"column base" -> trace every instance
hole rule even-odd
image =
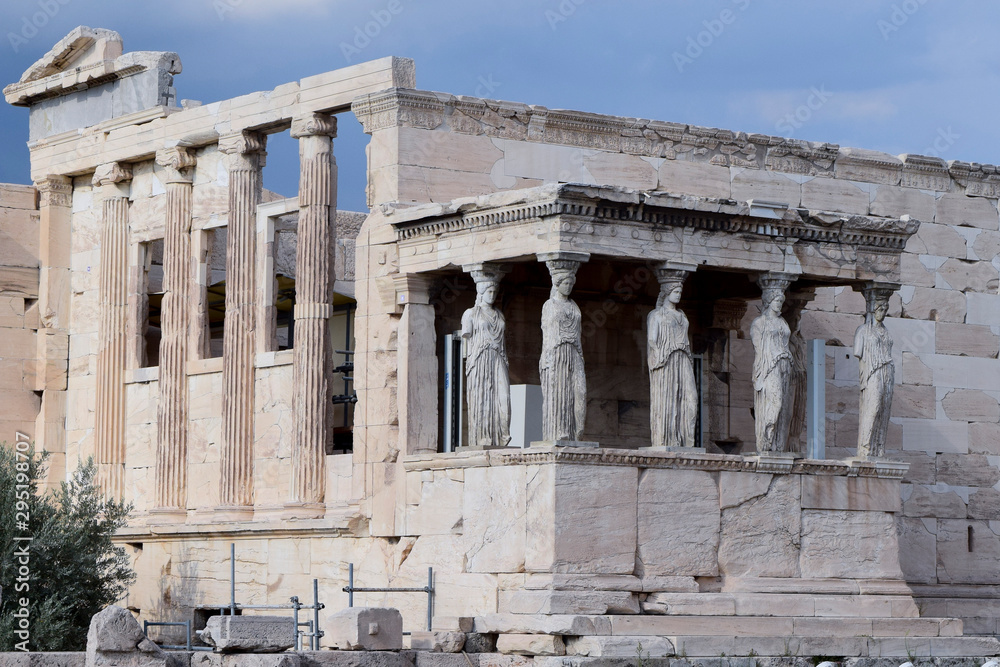
[[[253,519],[254,511],[253,506],[218,506],[214,508],[213,515],[217,521],[248,521]]]
[[[149,510],[146,525],[182,524],[186,522],[187,517],[187,513],[186,509],[166,507],[157,507]]]
[[[552,440],[532,441],[530,444],[531,447],[578,447],[597,448],[600,446],[598,442],[592,441],[582,441],[563,439],[558,440]]]
[[[283,505],[282,517],[286,519],[309,519],[324,518],[327,508],[325,504],[315,503],[290,502]]]

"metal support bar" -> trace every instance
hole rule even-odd
[[[193,650],[200,647],[192,647],[191,638],[191,625],[190,621],[176,622],[154,622],[143,620],[143,632],[147,639],[149,639],[147,631],[149,626],[157,626],[161,627],[165,626],[184,627],[186,634],[186,642],[184,646],[178,646],[162,645],[161,648],[177,650]]]
[[[230,555],[231,567],[231,592],[230,615],[235,615],[236,608],[235,585],[235,543],[231,543]]]
[[[349,563],[348,576],[348,585],[341,590],[348,593],[348,607],[354,607],[354,592],[371,592],[375,593],[382,592],[414,592],[425,593],[428,595],[427,606],[427,631],[431,631],[432,626],[434,585],[433,584],[433,568],[428,566],[428,584],[424,587],[354,587],[354,567],[353,563]]]

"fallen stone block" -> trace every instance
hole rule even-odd
[[[463,649],[466,639],[465,633],[461,632],[412,632],[410,638],[410,648],[413,650],[428,651],[442,653],[458,653]]]
[[[441,617],[435,616],[433,620],[433,631],[458,632],[468,633],[473,630],[474,617]]]
[[[128,610],[112,605],[92,617],[87,638],[86,667],[167,667],[167,655],[154,643],[147,638],[136,620]]]
[[[666,637],[648,636],[596,636],[592,637],[576,637],[566,640],[566,655],[574,655],[594,657],[624,657],[643,661],[647,658],[671,657],[675,654],[673,645]]]
[[[524,634],[501,634],[497,640],[497,650],[501,653],[508,654],[548,656],[561,656],[566,654],[566,647],[561,637],[552,635]]]
[[[494,653],[496,650],[496,643],[497,635],[477,632],[471,632],[466,634],[465,644],[463,649],[465,653]]]
[[[434,664],[429,667],[469,667],[460,654],[437,654],[425,653],[417,654],[405,651],[399,652],[363,652],[327,650],[320,651],[302,651],[297,653],[300,659],[300,667],[415,667],[415,655],[432,656],[439,658],[458,658],[462,664],[444,665]]]
[[[402,650],[402,617],[398,610],[390,608],[354,607],[339,611],[329,619],[329,629],[327,637],[331,645],[343,650]]]
[[[0,664],[4,667],[84,667],[86,658],[85,652],[6,652],[0,654]]]
[[[279,653],[295,646],[295,630],[294,621],[291,617],[271,616],[242,616],[221,615],[209,617],[206,628],[200,633],[203,640],[214,647],[218,653]]]

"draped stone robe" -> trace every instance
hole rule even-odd
[[[573,301],[551,298],[542,307],[542,327],[543,339],[541,356],[539,365],[543,398],[543,440],[579,440],[583,430],[586,414],[586,382],[581,341],[582,324],[580,309]]]
[[[790,328],[782,317],[761,314],[751,325],[751,337],[755,350],[753,371],[755,426],[758,452],[785,452],[786,448],[792,407],[787,397],[792,367],[792,360],[789,348]]]
[[[509,443],[510,407],[510,391],[508,359],[505,344],[505,321],[501,312],[494,307],[477,305],[465,311],[462,320],[462,337],[467,341],[465,370],[468,405],[469,437],[468,442],[469,446],[505,446]]]
[[[650,399],[651,441],[653,446],[686,447],[696,446],[694,440],[697,415],[697,390],[688,333],[689,323],[684,313],[674,308],[660,307],[653,310],[647,317],[647,347],[650,381]]]
[[[883,456],[890,414],[894,383],[894,364],[892,358],[892,341],[890,333],[884,325],[880,323],[867,321],[858,328],[855,337],[854,354],[859,360],[861,394],[860,398],[858,456]]]

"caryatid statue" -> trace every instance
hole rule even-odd
[[[575,284],[577,270],[580,264],[589,259],[589,253],[564,252],[538,253],[538,260],[546,263],[552,282],[550,297],[543,305],[541,322],[542,330],[542,349],[539,365],[543,403],[542,429],[544,441],[580,441],[585,422],[587,393],[582,344],[582,322],[580,309],[569,297]]]
[[[757,279],[762,291],[762,312],[751,324],[751,338],[755,352],[753,374],[756,447],[758,452],[786,452],[792,407],[789,392],[792,370],[792,356],[789,348],[790,328],[781,315],[786,290],[793,277],[787,274],[772,274],[761,274]]]
[[[677,306],[681,298],[684,281],[692,269],[669,268],[665,266],[657,269],[660,291],[656,308],[647,315],[647,350],[650,381],[650,401],[651,444],[655,447],[694,447],[698,407],[698,396],[689,335],[689,323],[687,317]]]
[[[890,414],[894,383],[894,363],[892,359],[892,338],[884,323],[890,297],[898,286],[870,283],[862,288],[866,303],[866,314],[864,323],[857,329],[854,342],[854,355],[859,359],[860,381],[860,395],[858,457],[883,457]]]
[[[462,268],[470,273],[476,285],[476,305],[465,311],[462,318],[461,336],[465,342],[465,383],[468,409],[469,445],[480,447],[507,446],[510,440],[510,388],[508,360],[505,341],[505,319],[494,303],[504,271],[497,265],[481,264]]]

